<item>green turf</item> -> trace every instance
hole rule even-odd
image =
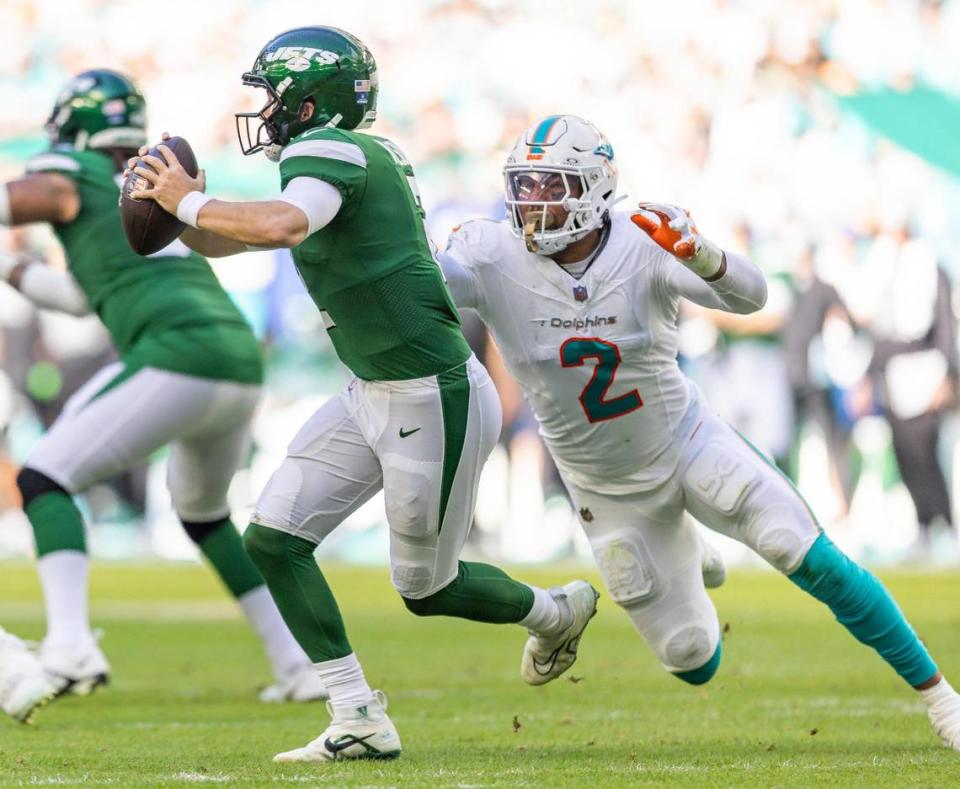
[[[114,685],[90,698],[61,700],[42,712],[33,728],[0,720],[0,784],[153,786],[230,782],[237,785],[413,786],[592,787],[661,785],[682,786],[960,786],[960,755],[940,747],[915,696],[875,655],[855,642],[816,604],[775,574],[736,573],[714,597],[727,631],[721,671],[708,686],[692,688],[662,673],[621,612],[604,597],[570,678],[536,690],[523,685],[517,674],[523,635],[519,628],[413,618],[390,589],[386,570],[335,569],[328,574],[342,604],[351,637],[373,686],[385,688],[406,750],[396,762],[277,767],[269,759],[276,751],[301,745],[321,732],[327,719],[323,705],[261,705],[254,690],[269,678],[256,642],[203,568],[179,565],[97,566],[93,573],[94,620],[106,633],[103,646],[114,665]],[[960,575],[889,575],[884,577],[948,674],[960,672]],[[0,623],[28,638],[42,635],[42,609],[32,567],[0,564]],[[570,573],[524,573],[542,583],[556,583]]]

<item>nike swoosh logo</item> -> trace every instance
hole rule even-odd
[[[325,739],[324,746],[329,752],[336,754],[354,745],[362,745],[369,751],[375,751],[372,747],[368,745],[364,742],[374,736],[374,732],[370,734],[359,738],[353,735],[345,735],[341,737],[335,742],[328,738]]]
[[[423,429],[419,427],[408,431],[406,431],[401,427],[399,431],[400,438],[405,438]]]
[[[534,657],[533,661],[533,665],[536,672],[541,675],[547,675],[552,671],[563,645],[553,651],[545,662],[542,663]]]

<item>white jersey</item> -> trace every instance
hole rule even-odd
[[[615,212],[602,250],[579,280],[551,259],[526,252],[523,242],[512,235],[509,223],[475,219],[454,231],[441,261],[457,306],[475,308],[492,333],[510,372],[518,381],[539,422],[541,433],[564,479],[581,488],[611,494],[649,490],[674,474],[682,451],[681,441],[695,429],[700,397],[697,387],[679,370],[677,316],[681,295],[708,306],[747,312],[761,306],[765,290],[762,275],[750,262],[728,256],[728,273],[715,283],[707,284],[653,242],[624,212]]]

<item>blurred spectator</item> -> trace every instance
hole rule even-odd
[[[709,401],[720,416],[776,462],[781,469],[789,470],[789,455],[793,440],[794,424],[793,402],[789,385],[781,335],[793,304],[793,295],[786,272],[772,272],[764,265],[763,250],[751,250],[748,226],[742,224],[738,229],[738,243],[730,248],[747,254],[763,268],[767,268],[768,298],[763,309],[749,315],[741,315],[689,305],[689,314],[699,316],[713,325],[719,334],[715,351],[710,355],[704,383]]]
[[[831,378],[825,358],[826,348],[850,358],[850,345],[854,337],[853,321],[836,289],[818,276],[814,263],[814,248],[808,247],[803,252],[794,270],[793,280],[795,299],[793,310],[783,329],[783,342],[789,381],[792,390],[798,429],[810,422],[821,432],[827,451],[830,481],[839,505],[838,517],[846,517],[856,481],[851,456],[852,449],[850,437],[853,421],[850,409],[845,408],[844,398],[848,390],[839,382]],[[796,467],[792,476],[797,479]]]
[[[957,325],[952,305],[950,284],[946,274],[938,264],[936,251],[926,240],[911,236],[905,226],[892,230],[884,230],[873,241],[865,259],[865,274],[873,285],[874,308],[864,321],[873,337],[875,350],[871,368],[892,432],[894,450],[901,476],[914,502],[920,529],[918,549],[922,552],[929,544],[931,527],[935,524],[952,529],[951,505],[945,478],[938,459],[938,445],[943,412],[954,404],[957,391],[958,367],[956,340]]]

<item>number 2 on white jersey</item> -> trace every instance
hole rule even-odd
[[[643,406],[643,401],[638,391],[634,389],[612,399],[606,399],[607,393],[614,381],[617,369],[622,361],[619,348],[615,343],[596,338],[572,337],[563,342],[560,348],[560,361],[564,368],[583,366],[585,360],[595,358],[597,363],[590,380],[579,395],[579,401],[588,420],[592,423],[618,418]]]

